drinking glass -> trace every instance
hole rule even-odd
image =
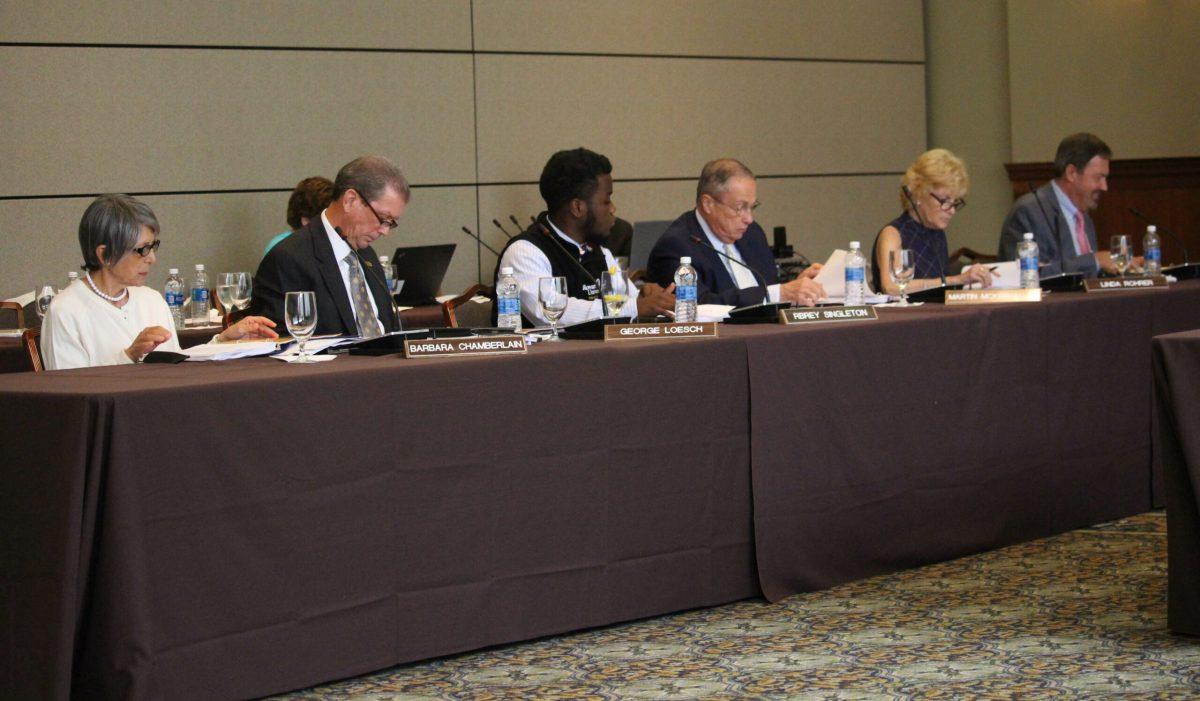
[[[39,319],[44,319],[46,313],[57,292],[55,288],[51,285],[44,285],[38,288],[35,298],[35,309]]]
[[[1123,277],[1131,261],[1131,257],[1128,236],[1124,235],[1116,235],[1111,238],[1110,255],[1113,264],[1117,269],[1119,274]]]
[[[313,362],[305,351],[305,344],[314,332],[317,320],[317,311],[315,303],[315,293],[311,291],[294,291],[286,293],[285,302],[285,324],[292,337],[297,340],[299,355],[294,362],[305,363]]]
[[[625,305],[628,299],[628,293],[630,285],[621,268],[617,267],[612,270],[602,272],[599,280],[604,308],[607,317],[621,317]]]
[[[251,294],[252,279],[249,273],[243,272],[235,272],[233,273],[222,273],[218,275],[217,286],[217,294],[228,314],[244,309],[249,305]]]
[[[889,251],[889,267],[893,278],[900,292],[900,298],[899,306],[909,306],[906,294],[907,287],[913,278],[915,271],[915,258],[911,249],[902,249]]]
[[[549,341],[557,342],[562,340],[558,334],[557,323],[565,311],[568,299],[566,282],[564,276],[539,278],[539,299],[544,315],[551,323],[552,335]]]

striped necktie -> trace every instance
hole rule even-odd
[[[373,338],[383,335],[382,327],[371,305],[369,294],[357,256],[352,250],[343,260],[348,264],[351,296],[359,334],[362,338]]]

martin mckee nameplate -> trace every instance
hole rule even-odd
[[[516,335],[412,340],[404,340],[404,353],[406,358],[415,358],[526,353],[526,338]]]
[[[944,301],[946,305],[958,305],[1012,303],[1039,302],[1042,300],[1042,288],[1018,288],[1016,289],[991,289],[947,290]]]
[[[661,324],[651,323],[615,324],[604,326],[604,341],[657,339],[698,338],[714,338],[718,336],[717,326],[716,322],[682,322]]]
[[[791,308],[779,310],[780,323],[788,325],[811,323],[821,323],[851,321],[872,320],[877,319],[877,312],[873,307],[865,306],[841,306],[837,307],[811,308]]]

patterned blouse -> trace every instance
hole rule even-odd
[[[901,247],[912,250],[915,261],[915,270],[914,279],[943,278],[947,275],[949,252],[947,238],[944,230],[925,227],[906,212],[888,224],[899,231],[901,239]],[[872,268],[874,291],[881,292],[881,272],[887,270],[887,262],[875,260],[879,234],[872,249]]]

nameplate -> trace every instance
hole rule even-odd
[[[604,326],[604,341],[610,341],[653,339],[702,338],[714,338],[718,336],[717,326],[716,322],[684,322],[680,323],[651,323],[613,324]]]
[[[516,335],[497,335],[497,336],[408,340],[404,340],[404,354],[406,358],[417,358],[509,354],[525,353],[527,349],[525,337]]]
[[[878,319],[875,308],[868,306],[840,306],[838,307],[810,308],[793,308],[781,309],[779,313],[780,323],[788,325],[870,320]]]
[[[1120,290],[1145,289],[1164,289],[1169,287],[1165,277],[1161,275],[1152,276],[1119,278],[1104,278],[1088,279],[1084,281],[1085,291],[1090,292],[1098,292]]]
[[[999,289],[946,290],[944,302],[948,305],[962,305],[1039,302],[1042,300],[1042,289],[1038,288]]]

